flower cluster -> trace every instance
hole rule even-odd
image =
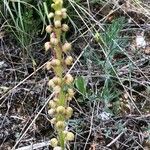
[[[64,150],[67,142],[70,141],[74,140],[74,135],[73,133],[66,130],[66,124],[67,120],[71,117],[73,113],[73,108],[69,107],[69,103],[72,99],[74,95],[74,91],[72,88],[72,84],[74,80],[71,74],[67,73],[65,75],[65,71],[67,67],[72,65],[73,61],[72,55],[71,57],[68,52],[72,49],[72,47],[70,43],[66,41],[64,43],[61,41],[63,33],[68,31],[69,29],[68,25],[62,23],[62,20],[66,18],[67,16],[67,12],[66,8],[63,8],[63,0],[53,0],[53,4],[51,6],[54,10],[54,12],[52,12],[47,16],[51,19],[53,19],[53,24],[46,27],[46,32],[51,35],[50,36],[50,41],[46,42],[45,45],[45,50],[51,50],[52,52],[52,60],[48,62],[46,66],[47,70],[48,70],[52,69],[55,75],[48,83],[48,86],[53,89],[54,95],[53,99],[49,102],[49,109],[48,113],[52,118],[50,122],[55,129],[57,133],[57,137],[50,140],[50,144],[54,149],[55,150]]]

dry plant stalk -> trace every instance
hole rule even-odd
[[[68,53],[71,49],[71,44],[66,41],[64,44],[62,41],[62,32],[66,32],[70,29],[69,28],[67,24],[62,24],[62,20],[67,18],[67,12],[66,8],[63,8],[63,0],[53,0],[53,4],[51,6],[54,10],[54,12],[52,12],[47,16],[52,19],[53,19],[53,25],[48,25],[46,28],[46,32],[50,34],[50,41],[45,43],[45,49],[46,51],[50,49],[52,52],[53,56],[52,60],[47,63],[46,67],[48,70],[52,69],[55,75],[53,79],[49,80],[48,85],[50,87],[53,89],[54,94],[53,101],[52,99],[49,103],[50,110],[49,108],[48,114],[52,117],[51,122],[57,134],[57,137],[53,138],[50,140],[50,144],[54,149],[55,150],[65,150],[67,142],[70,141],[74,140],[74,135],[73,133],[66,130],[67,124],[67,120],[71,117],[73,113],[73,108],[69,107],[69,103],[72,99],[74,95],[74,91],[71,87],[74,80],[71,74],[65,74],[65,71],[67,67],[72,65],[73,61],[72,57],[68,55]]]

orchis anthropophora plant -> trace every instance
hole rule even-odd
[[[65,70],[66,70],[68,66],[71,66],[73,62],[73,58],[72,57],[68,55],[68,53],[71,49],[71,44],[66,41],[64,44],[61,40],[63,32],[68,32],[69,28],[67,24],[62,24],[62,20],[66,18],[67,16],[67,12],[66,8],[63,8],[63,0],[53,0],[53,4],[51,6],[54,10],[54,12],[51,12],[48,16],[49,18],[53,18],[53,24],[46,27],[46,32],[50,34],[50,41],[45,43],[45,50],[51,50],[53,56],[52,60],[47,63],[46,67],[49,71],[51,69],[53,70],[55,75],[53,79],[49,80],[48,85],[49,87],[53,88],[54,95],[53,100],[50,100],[49,104],[50,110],[49,108],[48,114],[52,117],[51,122],[57,134],[57,137],[53,138],[50,140],[50,144],[54,149],[55,150],[65,150],[67,144],[69,140],[70,141],[74,140],[74,135],[73,133],[66,130],[67,124],[67,120],[71,117],[73,113],[73,108],[69,107],[69,103],[72,99],[74,95],[74,92],[71,86],[74,80],[71,74],[67,73],[68,74],[65,74]]]

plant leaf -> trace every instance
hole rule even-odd
[[[80,76],[82,77],[77,77],[75,80],[75,85],[79,92],[83,94],[84,96],[86,93],[86,82],[84,78],[85,77]]]

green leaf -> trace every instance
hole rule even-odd
[[[86,94],[86,82],[84,78],[85,77],[77,77],[75,80],[75,85],[79,92],[84,95]]]

